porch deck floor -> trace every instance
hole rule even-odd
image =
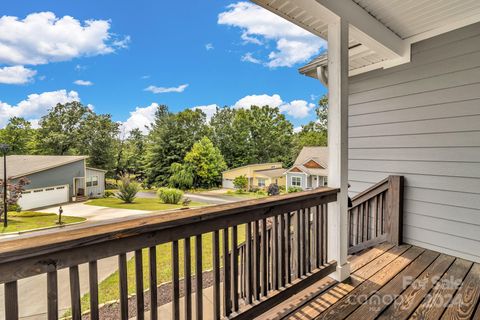
[[[339,283],[330,278],[326,278],[292,297],[279,306],[262,315],[259,319],[357,319],[365,320],[372,319],[480,319],[480,264],[410,245],[394,246],[384,243],[351,257],[350,262],[352,274],[346,281]]]

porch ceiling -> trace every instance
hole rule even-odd
[[[328,37],[328,23],[336,16],[344,17],[350,23],[349,56],[349,67],[350,75],[355,75],[375,69],[389,67],[408,62],[410,58],[410,44],[480,21],[480,1],[474,0],[341,0],[251,0],[257,4],[294,23],[308,31],[324,39]],[[301,72],[316,77],[315,68],[323,59],[318,59],[305,67],[311,72]]]

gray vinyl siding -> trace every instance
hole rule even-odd
[[[413,244],[475,261],[480,263],[480,23],[415,44],[412,49],[412,62],[390,69],[374,71],[350,78],[349,113],[349,178],[353,195],[391,174],[405,175],[404,214],[404,241]]]
[[[288,172],[286,176],[287,176],[287,187],[291,187],[292,185],[292,177],[300,177],[301,179],[301,185],[300,187],[305,190],[307,187],[307,175],[303,173]]]
[[[104,196],[105,186],[105,172],[91,168],[87,168],[86,171],[86,178],[88,182],[88,178],[94,176],[98,177],[98,185],[96,186],[86,187],[86,195],[92,198],[97,198],[102,197]]]
[[[74,189],[73,184],[73,179],[76,177],[85,177],[85,160],[81,160],[75,162],[50,169],[29,175],[26,177],[30,180],[30,184],[25,189],[35,189],[39,188],[63,185],[69,184],[70,196],[73,196]]]

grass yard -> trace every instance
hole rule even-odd
[[[46,213],[40,212],[27,211],[23,212],[8,212],[8,227],[4,229],[3,222],[0,233],[16,232],[34,229],[50,227],[57,225],[58,218],[57,214],[53,213]],[[62,216],[62,221],[64,225],[68,224],[85,221],[86,219],[78,217],[70,216]]]
[[[235,191],[228,191],[224,194],[231,196],[239,198],[248,199],[256,199],[268,197],[268,195],[267,194],[251,192],[245,192],[239,193]]]
[[[157,246],[157,270],[158,284],[171,281],[171,242]],[[119,299],[119,276],[117,271],[100,283],[99,288],[99,303],[104,303],[110,301]],[[212,269],[212,233],[202,235],[202,240],[203,254],[202,258],[204,272]],[[127,262],[128,278],[128,293],[131,294],[135,293],[135,259],[133,258]],[[143,272],[145,289],[149,288],[149,266],[148,249],[143,249]],[[184,241],[179,241],[179,246],[180,276],[182,277],[184,272],[183,261],[184,245]],[[245,238],[245,224],[238,226],[238,243],[244,242]],[[82,296],[82,310],[89,310],[89,294]],[[191,238],[192,258],[192,275],[195,274],[194,265],[195,260],[194,251],[194,237]],[[222,250],[222,232],[220,232],[220,257]]]
[[[134,202],[129,204],[125,203],[121,200],[112,196],[111,198],[104,198],[94,199],[87,202],[85,204],[89,205],[106,207],[113,208],[125,209],[140,210],[152,211],[169,210],[182,208],[183,206],[180,204],[175,205],[162,203],[159,199],[155,198],[136,198]],[[192,201],[189,205],[189,207],[196,207],[205,205],[204,203],[196,202]]]

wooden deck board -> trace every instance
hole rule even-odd
[[[394,246],[384,243],[350,258],[352,276],[346,281],[339,283],[324,279],[322,283],[316,284],[301,292],[285,302],[278,310],[272,310],[256,319],[293,319],[297,320],[314,319],[360,319],[364,320],[385,319],[480,319],[480,264],[475,263],[418,247],[406,245]]]

